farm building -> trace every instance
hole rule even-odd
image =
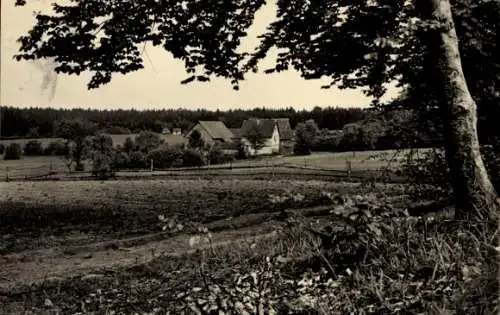
[[[244,121],[240,132],[241,140],[247,152],[247,154],[252,155],[283,154],[290,154],[293,150],[293,131],[290,126],[288,119],[264,119],[252,118]],[[255,150],[252,144],[251,135],[256,133],[256,132],[260,134],[263,139],[261,148]]]
[[[236,142],[240,140],[241,138],[241,128],[231,128],[229,129],[233,135],[233,142]]]
[[[189,132],[186,137],[189,138],[192,132],[196,130],[200,132],[202,138],[205,144],[212,146],[216,144],[229,143],[233,142],[233,135],[231,131],[227,128],[223,122],[219,121],[199,121]]]
[[[172,128],[172,134],[175,135],[182,135],[182,129],[180,128]]]
[[[279,119],[274,119],[277,125],[278,130],[280,138],[280,154],[286,155],[293,154],[294,142],[294,132],[291,126],[288,118],[277,118]]]

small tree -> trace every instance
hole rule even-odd
[[[131,137],[127,137],[124,142],[122,148],[123,152],[128,153],[129,153],[134,149],[135,145],[133,139]]]
[[[71,120],[63,120],[56,122],[55,127],[55,132],[56,136],[64,139],[66,143],[71,149],[70,155],[66,157],[67,161],[69,159],[74,160],[75,164],[75,170],[79,171],[83,171],[83,166],[82,162],[85,143],[86,138],[94,134],[95,130],[95,125],[88,121],[81,119],[73,119]],[[71,165],[72,161],[68,161],[67,165]]]
[[[129,167],[129,157],[126,152],[122,152],[119,150],[115,149],[114,152],[112,162],[112,169],[117,171],[121,169],[125,169]]]
[[[16,143],[12,143],[6,147],[5,151],[4,160],[17,160],[21,159],[21,156],[22,152],[20,144]]]
[[[148,159],[153,161],[155,167],[162,168],[168,168],[173,166],[176,161],[182,158],[183,154],[182,150],[174,147],[170,147],[165,145],[155,149],[148,154]]]
[[[112,138],[108,135],[102,134],[97,135],[87,139],[85,145],[85,155],[92,163],[92,174],[97,177],[101,179],[107,179],[114,176],[115,172],[113,168],[113,162],[115,158],[115,154],[116,150],[113,146]]]
[[[310,148],[311,144],[310,138],[309,140],[308,138],[308,134],[306,130],[306,126],[305,123],[298,123],[295,129],[295,137],[294,154],[297,155],[307,155],[311,154]]]
[[[294,153],[297,155],[307,155],[311,153],[311,149],[320,133],[320,131],[315,121],[311,119],[301,123],[297,124],[295,131],[295,135],[296,141],[294,148]]]
[[[163,143],[163,141],[158,134],[148,131],[144,131],[139,134],[135,139],[135,147],[140,151],[147,155],[148,153],[157,148]]]
[[[27,142],[24,147],[24,155],[27,156],[39,156],[43,155],[43,148],[41,142],[36,140],[32,140],[28,142]]]
[[[265,144],[266,139],[264,134],[262,130],[256,122],[255,122],[250,125],[250,127],[245,132],[244,137],[246,138],[250,145],[252,149],[256,152],[263,148]]]
[[[202,138],[200,131],[196,130],[194,130],[189,136],[189,147],[196,150],[200,150],[204,148],[205,144]]]
[[[5,151],[5,147],[3,143],[2,145],[0,142],[0,156],[2,153],[3,155]]]
[[[143,152],[139,151],[131,151],[128,156],[128,160],[129,162],[128,167],[132,169],[142,169],[146,168],[148,164],[146,155]]]

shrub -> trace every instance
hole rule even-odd
[[[194,166],[204,166],[205,164],[204,158],[202,154],[200,152],[193,150],[185,150],[182,157],[183,165],[189,167]]]
[[[129,155],[128,155],[125,153],[118,150],[116,150],[113,155],[112,164],[112,168],[116,170],[125,169],[129,167],[129,163],[130,163],[129,159]]]
[[[443,191],[447,192],[451,192],[451,186],[448,166],[445,159],[445,155],[443,149],[432,149],[423,153],[416,153],[419,151],[411,151],[407,156],[402,166],[402,173],[410,179],[414,185],[410,188],[410,192],[414,198],[419,199],[423,197],[430,198],[440,197]],[[497,146],[481,146],[482,157],[491,180],[496,189],[500,189],[500,160]]]
[[[148,131],[144,131],[146,132],[141,132],[135,139],[135,144],[138,149],[139,150],[144,153],[147,154],[153,150],[159,147],[164,142],[160,137],[158,134]]]
[[[148,154],[148,161],[153,160],[154,168],[168,168],[173,166],[177,160],[182,158],[183,153],[180,149],[173,147],[166,146],[162,146],[156,149],[155,149]]]
[[[222,150],[218,147],[214,146],[208,153],[208,159],[211,165],[212,164],[221,164],[228,163],[234,160],[234,155],[229,154],[225,154],[223,150]]]
[[[5,151],[5,147],[4,144],[0,144],[0,156],[2,153],[3,155]]]
[[[69,155],[70,151],[69,146],[63,142],[61,141],[53,141],[48,144],[48,145],[44,150],[44,155],[49,155],[64,156]]]
[[[330,151],[330,152],[339,150],[339,146],[342,136],[341,132],[322,131],[314,140],[311,145],[311,149],[314,151]]]
[[[21,158],[22,152],[21,147],[19,143],[12,143],[6,147],[5,151],[4,160],[17,160]]]
[[[129,154],[128,159],[128,168],[135,169],[142,169],[147,168],[148,164],[146,155],[140,151],[133,151]]]
[[[131,137],[127,137],[124,142],[122,147],[121,148],[122,151],[126,153],[129,153],[133,151],[135,146],[135,144],[132,138]]]
[[[41,142],[36,140],[32,140],[28,142],[27,142],[24,147],[24,155],[27,156],[39,156],[43,155],[43,148]]]

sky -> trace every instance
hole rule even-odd
[[[206,83],[193,83],[181,86],[180,81],[188,77],[182,62],[171,57],[169,53],[160,48],[147,46],[143,69],[126,75],[116,75],[109,84],[93,90],[86,89],[91,74],[85,73],[79,76],[58,75],[51,71],[51,64],[45,61],[19,62],[12,58],[19,46],[16,39],[28,31],[34,24],[33,10],[46,10],[54,0],[28,1],[29,5],[22,7],[14,7],[15,0],[2,0],[1,5],[1,77],[0,102],[2,106],[68,108],[80,107],[98,109],[144,109],[181,108],[194,109],[202,108],[213,110],[220,109],[265,107],[272,108],[294,107],[296,109],[310,109],[316,106],[367,107],[371,101],[359,90],[319,89],[328,81],[302,79],[297,71],[292,71],[276,74],[249,74],[238,91],[233,90],[228,80],[216,79]],[[263,32],[268,24],[275,17],[275,8],[272,3],[259,11],[254,24],[249,31],[249,37],[242,43],[244,51],[252,51],[258,44],[257,36]],[[273,59],[271,55],[262,64],[262,69],[273,64]],[[385,99],[389,99],[397,95],[397,90],[391,89]]]

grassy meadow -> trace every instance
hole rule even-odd
[[[307,156],[275,156],[235,161],[231,165],[235,168],[252,168],[248,171],[242,170],[223,171],[219,174],[238,175],[246,172],[250,173],[259,171],[270,172],[276,171],[288,173],[292,172],[301,173],[303,169],[321,172],[335,171],[346,172],[348,168],[348,161],[352,172],[370,171],[375,172],[384,169],[394,170],[398,168],[399,164],[404,158],[408,150],[397,151],[393,150],[382,151],[340,152],[339,153],[317,152]],[[68,171],[63,159],[59,157],[49,156],[28,157],[22,156],[21,160],[4,160],[0,158],[0,180],[6,180],[7,174],[11,178],[17,178],[41,176],[46,174],[50,171],[64,173]],[[182,137],[174,135],[165,135],[166,142],[174,144],[181,143]],[[115,145],[123,144],[128,135],[113,135]],[[210,169],[228,169],[229,164],[211,165]],[[156,172],[157,175],[165,174],[171,175],[167,172]],[[84,163],[87,171],[91,166]],[[417,152],[424,152],[428,149],[422,149]],[[188,171],[180,175],[189,175]],[[47,139],[41,139],[46,142],[51,142]],[[290,167],[294,170],[282,169]],[[128,172],[124,170],[123,174]]]

